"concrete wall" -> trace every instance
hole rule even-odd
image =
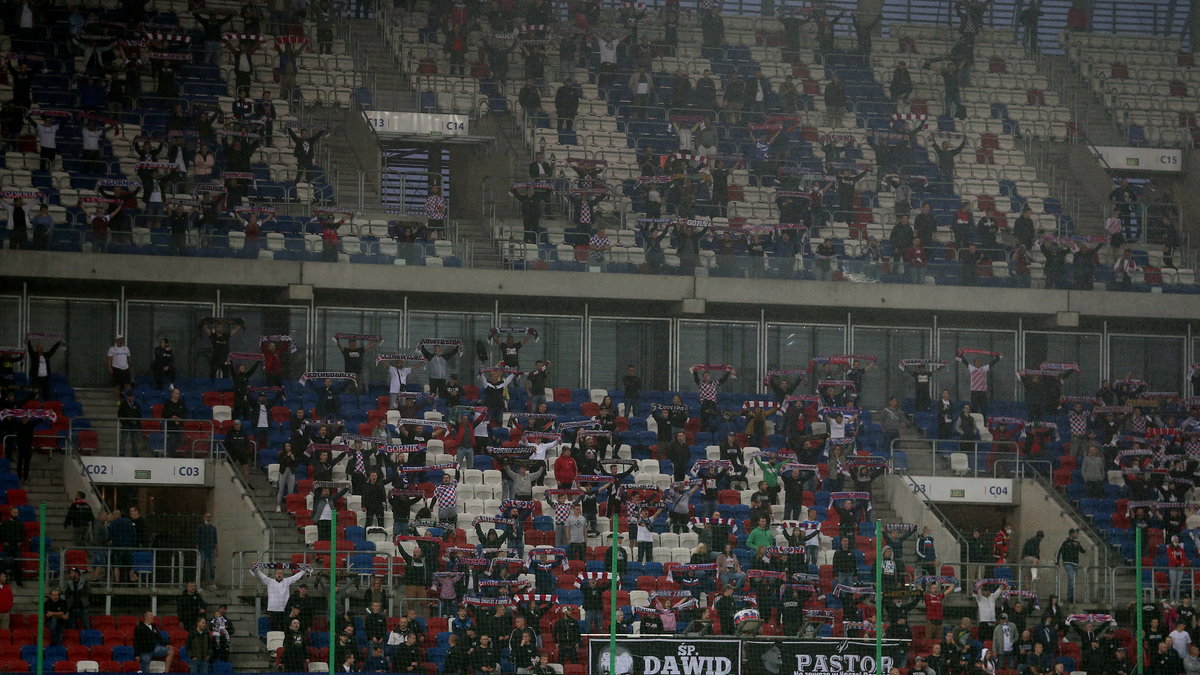
[[[63,467],[63,485],[66,496],[73,500],[76,492],[83,492],[89,504],[95,513],[108,509],[93,490],[92,485],[86,476],[84,467],[77,455],[69,455],[64,458]]]
[[[1039,483],[1029,479],[1020,479],[1021,507],[1014,512],[1013,546],[1019,556],[1020,548],[1026,540],[1040,530],[1046,534],[1041,546],[1041,565],[1053,565],[1058,548],[1067,537],[1069,530],[1076,527],[1076,523],[1045,490]],[[1061,568],[1053,569],[1045,568],[1039,570],[1039,578],[1034,588],[1043,596],[1056,592],[1064,596],[1066,592],[1066,578]],[[1101,574],[1090,575],[1082,569],[1077,578],[1077,600],[1084,600],[1081,596],[1091,590],[1091,598],[1104,597],[1101,586],[1107,581]],[[1080,560],[1082,567],[1103,565],[1102,544],[1081,531],[1079,540],[1085,551]]]
[[[1193,320],[1200,315],[1200,296],[1029,289],[1008,289],[714,278],[536,271],[470,270],[449,268],[250,261],[243,260],[60,253],[4,250],[0,252],[0,290],[18,290],[26,281],[31,292],[80,294],[127,285],[142,285],[138,293],[161,293],[177,299],[226,289],[252,292],[257,302],[280,302],[290,285],[311,285],[320,303],[341,295],[356,304],[391,307],[403,304],[399,294],[426,295],[440,305],[454,298],[473,303],[529,298],[540,312],[548,300],[579,304],[617,299],[636,299],[643,310],[651,303],[678,303],[685,299],[704,299],[709,310],[727,308],[810,308],[823,312],[862,309],[889,312],[976,316],[983,314],[1018,316],[1052,321],[1059,312],[1078,312],[1084,318]]]
[[[928,508],[923,498],[913,493],[909,483],[903,475],[886,475],[885,486],[890,506],[896,513],[901,522],[914,523],[921,527],[930,526],[938,558],[939,564],[943,561],[956,560],[960,557],[958,542],[937,516]]]
[[[217,575],[219,584],[229,583],[232,554],[236,551],[268,550],[271,546],[268,523],[255,515],[254,501],[242,488],[240,482],[236,480],[228,463],[219,460],[210,465],[214,480],[211,495],[211,511],[218,534]]]

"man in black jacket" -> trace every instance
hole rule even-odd
[[[182,425],[181,420],[188,418],[186,406],[182,400],[180,390],[173,388],[169,400],[163,404],[161,415],[162,419],[169,420],[166,425],[166,430],[168,434],[167,451],[172,454],[177,451],[183,440]]]
[[[50,380],[51,374],[50,360],[55,354],[61,345],[61,341],[56,341],[48,351],[40,343],[35,347],[31,341],[27,339],[29,378],[34,387],[39,393],[42,400],[51,400]]]
[[[663,456],[672,463],[673,473],[673,479],[677,482],[686,479],[689,461],[691,457],[690,449],[686,442],[686,438],[684,432],[679,432],[671,442],[663,449]]]
[[[175,650],[160,632],[154,622],[155,617],[153,613],[147,611],[143,616],[143,620],[135,627],[133,642],[134,652],[140,663],[142,672],[149,673],[151,660],[162,659],[166,662],[164,672],[170,672],[171,665],[175,655]]]
[[[314,135],[310,137],[307,129],[302,128],[298,134],[290,128],[285,130],[295,145],[293,153],[297,161],[297,169],[296,182],[310,182],[313,170],[313,160],[315,153],[315,144],[326,134],[326,130],[320,130]]]
[[[134,389],[127,389],[124,396],[119,405],[118,410],[119,425],[121,429],[120,444],[118,449],[120,457],[128,455],[135,457],[140,456],[140,449],[146,445],[145,437],[141,432],[141,419],[143,415],[142,409],[136,399]]]
[[[932,207],[930,203],[926,202],[921,205],[920,210],[915,218],[914,225],[915,237],[919,239],[923,242],[934,242],[937,228],[936,221],[931,211]]]
[[[555,105],[558,131],[573,129],[580,99],[579,91],[576,87],[573,79],[568,77],[555,93]]]
[[[196,582],[190,580],[186,585],[184,590],[177,600],[177,613],[181,626],[194,626],[198,617],[206,616],[206,602],[198,590]]]

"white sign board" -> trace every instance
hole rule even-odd
[[[449,136],[469,136],[469,117],[464,115],[415,113],[369,110],[363,112],[367,121],[379,136],[402,135],[418,135],[434,137]]]
[[[1095,157],[1113,171],[1136,171],[1179,172],[1183,171],[1183,161],[1181,149],[1168,149],[1129,147],[1095,146]]]
[[[968,503],[1013,504],[1013,479],[957,477],[942,476],[932,477],[910,476],[914,484],[909,486],[917,496],[923,494],[931,501],[942,503]]]
[[[197,486],[205,486],[205,460],[194,459],[112,457],[83,456],[82,462],[92,481],[97,484],[189,485]]]

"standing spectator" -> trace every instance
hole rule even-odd
[[[1119,209],[1114,208],[1111,213],[1110,217],[1106,220],[1105,227],[1106,231],[1109,236],[1109,242],[1113,259],[1117,257],[1118,251],[1125,243],[1125,239],[1123,233],[1123,226],[1121,218],[1121,213]]]
[[[160,340],[159,345],[155,347],[153,360],[151,364],[151,373],[155,381],[155,388],[161,390],[165,381],[169,388],[173,388],[173,383],[176,376],[174,351],[167,338],[163,336]]]
[[[150,612],[145,612],[142,622],[137,625],[134,632],[134,653],[140,664],[142,672],[149,673],[151,660],[160,659],[165,659],[165,665],[164,672],[169,672],[175,655],[175,650],[161,633],[154,622],[155,616]]]
[[[1040,564],[1040,560],[1041,556],[1040,547],[1045,535],[1044,531],[1038,530],[1036,534],[1027,539],[1022,546],[1021,555],[1021,564],[1026,567],[1022,572],[1022,577],[1028,579],[1031,587],[1033,583],[1037,581],[1038,571],[1036,565]]]
[[[167,420],[166,425],[166,451],[173,455],[177,451],[183,440],[182,425],[182,420],[186,419],[188,414],[179,389],[172,389],[170,399],[163,404],[162,413],[162,419]]]
[[[996,606],[1002,592],[1008,588],[1007,583],[1001,582],[1000,587],[994,590],[985,585],[980,587],[972,596],[977,606],[977,619],[980,635],[988,635],[992,630],[997,618]]]
[[[1078,530],[1073,528],[1069,530],[1068,538],[1063,541],[1056,554],[1056,565],[1061,565],[1067,574],[1067,602],[1075,602],[1075,580],[1080,562],[1080,555],[1086,551],[1078,541]]]
[[[136,392],[130,388],[125,391],[125,395],[118,406],[118,418],[121,431],[119,448],[118,446],[119,456],[129,455],[135,457],[140,456],[140,450],[146,445],[146,439],[141,429],[142,409],[136,398]]]
[[[972,409],[986,416],[987,410],[990,386],[990,370],[1002,357],[998,354],[992,356],[989,363],[984,364],[981,358],[977,357],[968,362],[965,354],[960,356],[960,362],[967,367],[969,375],[969,385]]]
[[[76,496],[67,510],[64,526],[72,528],[72,543],[76,546],[87,546],[92,523],[94,519],[94,514],[83,492],[76,492]]]
[[[998,668],[1016,668],[1016,646],[1018,635],[1015,626],[1009,621],[1007,613],[1001,613],[998,618],[999,620],[992,633],[992,648],[996,655]]]
[[[109,544],[108,525],[110,515],[102,511],[95,516],[91,526],[89,544],[93,549],[90,555],[90,560],[93,572],[93,579],[103,580],[106,576],[105,571],[109,564],[109,552],[105,547]]]
[[[936,143],[936,138],[930,136],[930,146],[934,151],[936,158],[936,163],[945,183],[952,187],[954,186],[955,174],[955,158],[965,147],[967,140],[965,134],[959,145],[955,148],[951,149],[948,141],[943,141],[940,145]]]
[[[88,611],[90,604],[90,590],[88,581],[83,577],[85,573],[78,568],[73,567],[68,572],[68,577],[64,582],[64,594],[68,609],[68,616],[67,627],[82,630],[90,629],[90,623]]]
[[[841,127],[842,119],[846,106],[846,93],[838,76],[834,73],[831,77],[824,90],[824,97],[826,108],[827,127]]]
[[[218,533],[212,521],[213,517],[211,513],[206,512],[203,517],[203,521],[197,526],[196,535],[196,544],[200,554],[201,565],[200,574],[201,582],[207,580],[209,584],[208,589],[213,591],[217,588],[215,582],[215,564],[218,551]]]
[[[431,237],[440,238],[448,212],[448,200],[442,195],[442,185],[435,184],[429,187],[429,194],[425,202],[425,212],[427,220],[427,228]]]
[[[1169,595],[1171,602],[1175,603],[1179,602],[1180,590],[1185,573],[1190,566],[1188,555],[1182,544],[1178,535],[1171,535],[1170,541],[1165,548],[1168,562],[1169,588]],[[1182,649],[1187,649],[1185,644]]]
[[[914,238],[910,247],[903,252],[903,259],[909,275],[909,283],[919,284],[924,283],[926,262],[926,252],[923,246],[921,238]]]
[[[1099,448],[1093,443],[1088,448],[1082,460],[1081,467],[1081,474],[1084,481],[1085,493],[1088,498],[1103,498],[1104,484],[1107,478],[1107,472],[1104,461],[1104,457],[1100,454]]]
[[[108,529],[109,543],[114,550],[111,554],[111,561],[113,577],[111,581],[115,583],[119,583],[124,572],[129,570],[131,555],[131,549],[137,546],[137,531],[132,521],[119,510],[115,510],[112,515],[112,520]],[[136,576],[130,571],[129,581],[136,582]]]
[[[1041,0],[1030,0],[1029,5],[1017,15],[1017,24],[1023,29],[1022,42],[1027,56],[1038,53],[1038,27],[1039,19],[1044,13],[1041,8]]]
[[[1008,560],[1008,554],[1011,542],[1012,528],[1012,524],[1006,524],[995,534],[993,542],[993,560],[995,565],[1000,566],[1005,565]]]
[[[430,392],[439,397],[445,397],[446,382],[451,375],[448,359],[454,358],[459,355],[460,346],[452,346],[444,351],[441,345],[435,345],[431,352],[422,345],[420,351],[427,361],[426,367],[428,374]]]
[[[950,439],[953,433],[955,417],[954,410],[954,404],[950,397],[949,390],[942,390],[940,399],[934,405],[934,412],[936,416],[939,439]]]
[[[8,575],[4,572],[0,572],[0,629],[8,630],[10,625],[11,613],[14,603],[14,596],[12,588],[8,581]]]
[[[1120,216],[1123,229],[1123,241],[1134,241],[1138,239],[1134,226],[1136,211],[1138,206],[1139,198],[1137,193],[1130,185],[1127,178],[1122,178],[1119,184],[1111,192],[1109,198],[1113,207]]]
[[[933,539],[930,528],[927,526],[922,528],[921,536],[920,534],[915,545],[915,551],[920,569],[927,575],[935,575],[937,570],[937,558],[934,539]]]
[[[284,628],[284,622],[287,604],[290,596],[290,586],[304,576],[305,571],[301,570],[285,579],[282,568],[276,568],[273,577],[269,577],[256,567],[253,571],[267,590],[267,612],[270,619],[271,630],[280,630]]]
[[[629,364],[626,368],[626,372],[623,380],[624,398],[625,396],[624,409],[624,416],[627,418],[633,418],[639,416],[639,404],[642,387],[642,379],[636,374],[636,370],[634,364]]]
[[[117,335],[113,346],[109,347],[106,354],[106,364],[114,391],[114,395],[119,401],[124,388],[132,384],[131,358],[130,349],[126,346],[124,335]]]
[[[569,130],[574,130],[574,124],[580,100],[580,93],[572,78],[568,77],[557,90],[555,96],[555,103],[556,123],[558,131]]]
[[[57,136],[60,128],[59,124],[54,122],[49,116],[43,116],[39,124],[35,126],[36,133],[39,145],[40,163],[41,170],[47,172],[52,171],[57,154]],[[32,116],[29,122],[33,122]]]
[[[190,664],[190,673],[209,673],[216,648],[216,639],[213,635],[213,631],[209,631],[206,619],[202,617],[198,617],[189,629],[186,643]]]
[[[913,90],[913,84],[911,76],[904,61],[900,61],[895,68],[892,75],[889,88],[892,99],[898,103],[903,103],[907,104]]]
[[[587,542],[588,523],[582,512],[582,506],[576,503],[572,508],[571,514],[564,523],[567,544],[568,556],[571,560],[584,561]]]
[[[315,149],[315,145],[326,133],[325,129],[320,130],[314,135],[310,137],[308,128],[301,128],[298,134],[292,128],[287,128],[286,133],[294,144],[293,154],[297,162],[296,182],[312,183]]]
[[[29,379],[35,390],[43,401],[52,400],[50,384],[52,370],[50,366],[50,360],[58,350],[62,343],[61,340],[56,342],[47,351],[40,342],[35,348],[31,340],[26,340],[28,359]]]
[[[177,600],[177,614],[181,625],[194,625],[196,619],[205,616],[206,603],[203,597],[199,592],[195,582],[188,581],[184,590]]]

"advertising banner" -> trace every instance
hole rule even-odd
[[[619,636],[616,643],[616,670],[610,672],[610,641],[603,637],[593,637],[589,642],[589,673],[609,675],[741,675],[741,642],[734,639],[710,639],[662,638]]]
[[[777,640],[751,639],[745,641],[745,655],[749,668],[747,672],[758,672],[759,668],[771,675],[875,675],[879,672],[875,656],[875,641],[870,639],[860,640],[841,638],[828,640]],[[883,644],[883,673],[891,672],[893,661],[891,654],[898,643],[885,640]]]

